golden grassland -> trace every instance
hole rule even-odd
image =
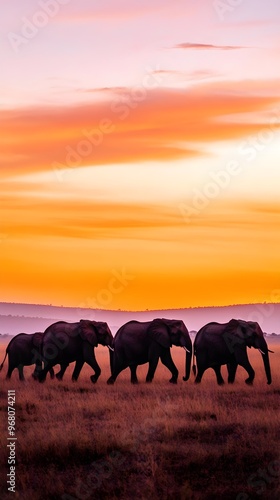
[[[128,369],[119,376],[114,386],[107,386],[106,381],[109,376],[108,353],[106,348],[98,347],[96,355],[102,369],[101,377],[95,386],[89,381],[91,369],[85,365],[77,383],[71,383],[72,364],[68,369],[62,382],[48,379],[43,385],[31,379],[32,367],[25,367],[26,382],[20,384],[16,370],[10,382],[5,381],[7,359],[1,375],[0,409],[1,421],[1,499],[12,498],[24,500],[73,499],[85,500],[100,499],[205,499],[231,499],[244,500],[257,498],[280,499],[280,343],[268,345],[276,352],[271,357],[273,384],[267,387],[260,354],[253,349],[249,351],[251,361],[257,373],[253,387],[245,386],[245,371],[239,366],[235,385],[217,386],[213,370],[208,370],[199,386],[195,386],[193,375],[186,384],[182,380],[184,369],[184,351],[173,347],[173,358],[180,371],[180,378],[176,387],[168,383],[169,373],[165,367],[159,364],[153,384],[144,384],[147,365],[138,368],[139,386],[130,385]],[[8,389],[16,389],[16,494],[7,493],[7,393]],[[4,358],[5,345],[0,345],[0,360]]]

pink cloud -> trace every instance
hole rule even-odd
[[[173,48],[184,49],[207,50],[218,50],[216,49],[223,50],[232,50],[248,48],[249,47],[238,46],[218,45],[199,43],[193,43],[187,42],[185,43],[178,44],[173,47]]]

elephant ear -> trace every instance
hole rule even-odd
[[[80,337],[84,340],[89,342],[93,347],[97,347],[98,343],[94,322],[87,320],[80,320]]]
[[[258,348],[259,344],[260,341],[261,343],[264,339],[264,335],[262,330],[260,326],[257,322],[249,321],[247,322],[248,328],[248,338],[247,345],[250,347]]]
[[[232,343],[232,347],[234,347],[239,344],[239,345],[248,346],[250,349],[252,345],[252,335],[246,321],[240,320],[232,319],[228,324],[226,329],[224,333],[224,337],[227,343]]]
[[[258,322],[248,321],[248,325],[249,325],[253,333],[254,334],[259,338],[263,338],[264,335],[262,330]]]
[[[43,332],[37,332],[33,334],[33,343],[34,347],[38,349],[41,348],[43,336]]]
[[[153,320],[150,326],[148,331],[150,336],[155,342],[159,343],[162,347],[166,348],[170,348],[171,346],[171,342],[169,332],[167,327],[163,320],[159,319],[154,319],[156,320]]]
[[[226,329],[226,333],[234,335],[240,338],[244,339],[244,333],[241,327],[240,321],[235,319],[231,319],[228,324]]]

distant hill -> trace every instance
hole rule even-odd
[[[182,319],[185,323],[189,330],[197,330],[207,323],[213,321],[217,321],[222,323],[228,321],[232,318],[240,318],[259,322],[264,332],[280,334],[280,304],[261,304],[239,305],[220,307],[211,307],[180,309],[172,309],[168,310],[135,312],[119,311],[111,311],[51,306],[53,305],[40,305],[9,303],[0,303],[0,333],[14,335],[21,332],[32,333],[36,331],[43,331],[51,324],[56,321],[63,320],[71,322],[79,321],[81,319],[89,319],[99,321],[107,321],[113,333],[124,323],[133,319],[140,321],[148,321],[158,317],[163,317],[175,319]]]

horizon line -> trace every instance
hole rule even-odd
[[[265,301],[263,302],[243,303],[239,303],[223,305],[189,306],[183,307],[170,307],[159,309],[138,309],[140,310],[132,309],[99,309],[88,307],[70,306],[62,305],[44,304],[40,303],[16,302],[12,302],[0,301],[0,304],[18,305],[29,306],[37,306],[57,308],[72,309],[76,309],[96,311],[115,312],[130,312],[134,313],[164,311],[179,311],[191,309],[223,308],[232,307],[247,306],[266,305],[276,305],[280,304],[280,302],[269,302]]]

